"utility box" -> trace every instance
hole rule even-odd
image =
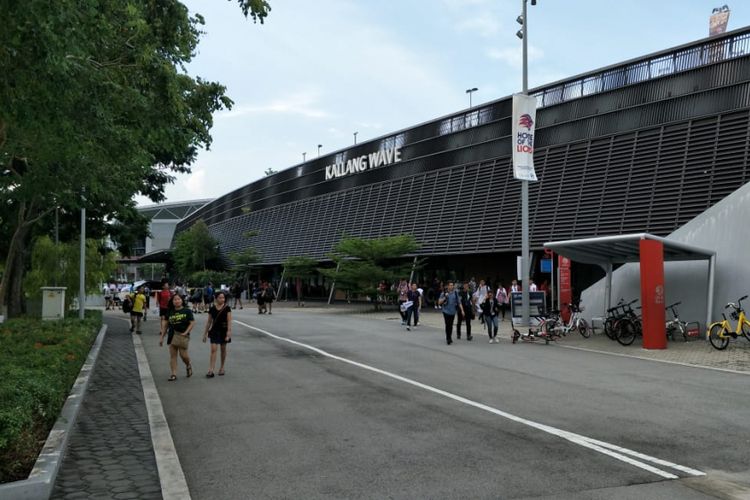
[[[66,287],[42,287],[42,320],[58,320],[64,318],[65,295]]]

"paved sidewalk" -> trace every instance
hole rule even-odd
[[[126,321],[105,317],[108,328],[92,377],[54,487],[52,498],[59,499],[97,498],[104,499],[162,499],[161,489],[141,383],[132,339]]]

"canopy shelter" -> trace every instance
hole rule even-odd
[[[646,233],[633,234],[544,243],[544,247],[572,260],[578,262],[599,265],[606,271],[605,292],[605,313],[611,306],[612,273],[614,264],[622,264],[632,262],[639,262],[641,266],[641,302],[643,306],[644,347],[648,347],[645,336],[647,319],[656,326],[661,318],[662,328],[665,323],[663,319],[663,261],[682,261],[709,260],[708,275],[707,316],[706,325],[710,324],[713,306],[714,294],[715,251],[701,248]],[[656,311],[661,307],[661,316],[647,313]],[[661,302],[659,302],[659,291],[661,291]]]
[[[126,264],[138,264],[161,263],[169,264],[173,262],[173,257],[171,249],[163,249],[151,252],[138,257],[129,257],[118,260],[118,262]]]

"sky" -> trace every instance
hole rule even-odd
[[[521,0],[269,0],[272,10],[263,25],[244,18],[235,0],[183,0],[193,14],[198,12],[205,18],[204,35],[187,73],[224,84],[235,106],[215,115],[210,150],[200,152],[190,174],[179,175],[166,189],[167,202],[218,197],[263,177],[266,169],[282,170],[302,163],[304,151],[308,160],[326,154],[352,145],[355,131],[358,143],[468,108],[467,88],[478,88],[471,96],[473,106],[521,91],[521,41],[514,35],[520,27],[515,21],[521,10]],[[538,0],[536,7],[528,4],[529,56],[529,84],[531,88],[706,37],[711,11],[725,3],[705,0]],[[729,31],[750,25],[750,1],[730,3]],[[149,199],[137,198],[139,205],[151,205]]]

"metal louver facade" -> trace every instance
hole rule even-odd
[[[538,250],[545,241],[639,232],[665,236],[750,180],[750,27],[581,75],[534,90],[538,103],[535,163],[540,182],[530,184],[531,245]],[[203,218],[226,255],[252,244],[260,253],[265,264],[277,264],[293,254],[323,259],[343,234],[369,238],[411,233],[421,245],[419,255],[438,255],[517,252],[521,246],[520,183],[513,179],[510,161],[511,99],[507,97],[454,115],[447,116],[298,165],[238,189],[210,203],[179,224],[178,233]],[[325,166],[374,151],[400,146],[401,163],[325,181]],[[249,239],[244,236],[248,230],[259,230],[259,235]]]

